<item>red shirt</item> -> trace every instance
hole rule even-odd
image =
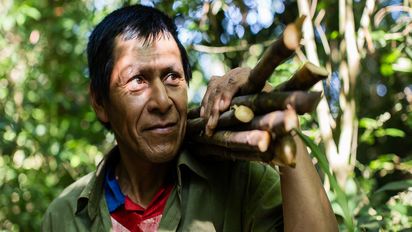
[[[117,181],[114,177],[113,171],[109,169],[106,174],[105,185],[105,196],[109,211],[111,215],[112,225],[113,231],[118,232],[138,232],[142,231],[146,232],[157,231],[167,200],[172,190],[174,185],[170,183],[171,184],[166,185],[159,190],[146,208],[141,207],[140,205],[135,203],[127,196],[123,194]]]
[[[157,231],[162,215],[165,205],[173,187],[173,185],[169,185],[159,190],[153,199],[149,204],[146,209],[135,203],[126,195],[124,205],[119,208],[111,213],[113,229],[115,231],[129,231],[133,232],[148,231]]]

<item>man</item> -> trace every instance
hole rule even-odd
[[[301,141],[297,139],[298,155],[296,169],[281,169],[281,177],[268,165],[252,162],[206,162],[187,152],[183,145],[187,115],[187,88],[191,73],[186,53],[177,36],[176,28],[172,20],[154,8],[136,5],[114,11],[99,23],[90,36],[88,47],[88,58],[91,81],[90,90],[92,105],[100,121],[115,134],[117,145],[98,166],[97,170],[72,184],[51,204],[45,216],[42,227],[43,231],[251,231],[275,231],[284,229],[288,231],[337,231],[335,219],[318,176]],[[202,117],[211,118],[208,124],[208,133],[212,133],[219,113],[227,109],[231,99],[249,74],[250,69],[236,69],[210,83],[203,104]]]

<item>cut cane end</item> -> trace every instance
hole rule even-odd
[[[287,48],[291,50],[295,50],[300,47],[300,42],[302,38],[302,27],[303,23],[307,16],[303,15],[301,16],[295,20],[295,22],[288,25],[287,26],[284,31],[283,36],[284,43]]]
[[[261,140],[258,143],[258,147],[260,152],[266,152],[268,150],[270,143],[271,138],[270,133],[265,131],[265,133]]]
[[[249,122],[254,118],[254,114],[252,110],[250,108],[243,105],[238,105],[240,106],[234,105],[233,107],[235,111],[234,112],[236,118],[240,121],[244,123],[248,123]]]
[[[310,72],[316,74],[324,79],[325,79],[329,76],[329,72],[324,68],[316,65],[310,62],[306,62],[304,65]]]

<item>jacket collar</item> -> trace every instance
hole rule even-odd
[[[104,199],[104,183],[108,164],[118,162],[119,157],[120,158],[118,146],[115,146],[105,157],[98,165],[96,171],[92,175],[90,180],[83,190],[78,198],[76,212],[76,214],[82,211],[87,207],[87,211],[89,218],[94,219],[99,211],[99,207],[102,203],[107,207]],[[177,183],[180,188],[182,181],[182,167],[185,167],[192,171],[192,172],[206,180],[209,180],[206,170],[205,171],[206,166],[201,164],[199,159],[192,155],[186,150],[182,150],[177,158]]]
[[[77,204],[76,213],[78,213],[87,207],[87,213],[92,220],[96,215],[99,210],[99,204],[103,203],[101,202],[104,195],[104,182],[106,170],[109,163],[116,162],[116,159],[119,159],[119,150],[116,145],[103,159],[98,165],[96,171],[92,175],[90,180],[81,193],[78,199]],[[104,205],[106,205],[104,201],[103,200]]]

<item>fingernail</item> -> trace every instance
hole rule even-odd
[[[206,129],[205,134],[207,137],[211,137],[211,131],[208,129]]]
[[[207,133],[205,133],[207,137],[211,137],[212,136],[212,132],[213,130],[211,126],[213,120],[213,116],[207,121],[205,131]]]
[[[223,110],[225,106],[225,103],[223,99],[221,100],[220,101],[220,105],[219,106],[220,110]]]

